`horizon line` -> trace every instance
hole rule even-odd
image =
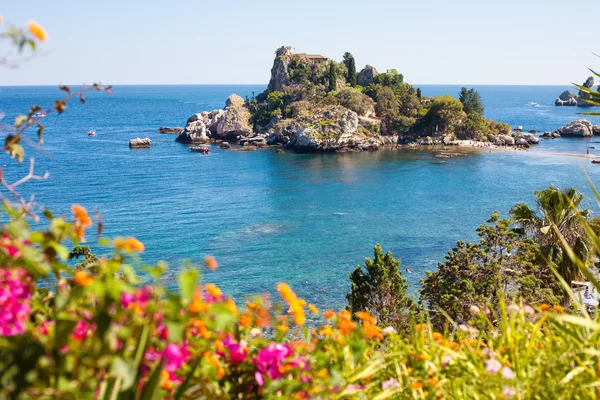
[[[268,86],[268,83],[122,83],[100,84],[104,86],[264,86]],[[417,87],[420,86],[501,86],[575,86],[572,84],[534,84],[512,83],[501,84],[495,83],[415,83],[410,85]],[[55,84],[0,84],[0,87],[52,87],[61,85],[72,86],[83,86],[83,83],[72,84],[57,83]],[[86,85],[90,86],[93,84],[88,84]]]

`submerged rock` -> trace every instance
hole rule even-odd
[[[167,134],[180,134],[184,129],[184,127],[177,127],[173,128],[167,127],[159,127],[157,131],[160,133]]]
[[[569,137],[588,137],[593,136],[593,127],[591,121],[584,119],[576,120],[571,122],[567,125],[558,129],[556,132],[562,136]]]

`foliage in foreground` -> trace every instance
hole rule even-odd
[[[367,312],[357,312],[355,321],[348,310],[321,312],[295,295],[291,288],[282,282],[277,288],[283,303],[273,305],[267,295],[239,304],[228,298],[213,284],[200,281],[198,269],[191,268],[179,273],[179,290],[167,291],[157,283],[141,286],[130,264],[145,247],[133,238],[113,240],[114,253],[74,268],[65,263],[70,253],[62,243],[71,240],[77,242],[91,221],[84,209],[74,205],[72,223],[63,218],[51,218],[47,230],[30,232],[21,213],[7,208],[11,220],[3,228],[0,255],[0,381],[2,398],[186,399],[199,398],[480,398],[532,398],[544,393],[544,398],[576,397],[593,399],[600,384],[600,363],[597,346],[600,341],[600,323],[592,319],[563,314],[560,306],[513,304],[499,307],[499,313],[472,306],[469,319],[445,332],[434,331],[427,321],[421,321],[404,337],[391,327],[377,325],[376,319]],[[306,326],[306,312],[318,313],[320,321],[313,326]],[[165,266],[145,267],[145,271],[159,278]],[[216,270],[216,261],[208,256],[206,266]]]

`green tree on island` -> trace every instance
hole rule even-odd
[[[346,65],[347,69],[347,73],[346,80],[349,85],[353,87],[357,85],[357,80],[355,60],[352,54],[348,52],[346,52],[343,57],[343,63]]]
[[[467,115],[472,114],[483,116],[484,112],[484,106],[479,92],[472,88],[468,89],[463,86],[459,94],[459,99],[463,106],[463,109]]]
[[[328,91],[335,91],[337,88],[337,75],[335,63],[332,60],[329,64],[328,81]]]
[[[348,307],[353,316],[360,311],[366,311],[372,314],[376,319],[378,324],[382,326],[392,326],[402,333],[407,333],[414,324],[415,320],[415,306],[411,297],[406,294],[408,286],[401,272],[400,267],[401,260],[394,257],[389,251],[384,255],[381,245],[375,245],[374,250],[374,259],[366,258],[364,269],[359,265],[350,275],[351,285],[351,291],[348,295]]]

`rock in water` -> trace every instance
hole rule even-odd
[[[557,106],[577,106],[577,100],[578,96],[572,93],[568,90],[566,90],[556,99],[555,104]]]
[[[231,94],[226,101],[226,107],[223,114],[218,120],[216,124],[216,135],[224,139],[237,139],[239,136],[244,137],[249,136],[252,132],[252,128],[249,122],[251,117],[250,111],[245,106],[244,100],[239,95]]]
[[[206,124],[204,116],[200,113],[191,116],[187,121],[186,126],[183,131],[176,139],[177,142],[186,143],[186,144],[195,143],[205,143],[210,140],[209,135],[209,131]]]
[[[131,139],[129,142],[129,147],[132,148],[150,148],[151,144],[151,140],[148,138],[137,138],[135,139]]]
[[[591,121],[584,119],[573,121],[567,125],[558,129],[556,132],[562,136],[569,137],[588,137],[593,136],[593,127]]]
[[[276,57],[274,61],[273,66],[271,70],[271,77],[267,88],[268,92],[279,91],[283,88],[282,87],[288,84],[288,67],[292,54],[291,50],[291,46],[283,46],[276,51]]]
[[[179,134],[185,129],[182,127],[177,127],[173,128],[167,127],[161,127],[163,126],[159,127],[157,131],[160,133],[167,134]]]
[[[358,75],[357,81],[359,85],[365,87],[369,85],[373,82],[373,80],[378,73],[374,66],[367,65],[362,69]]]
[[[577,106],[582,107],[593,107],[593,105],[589,103],[588,103],[584,100],[591,98],[591,95],[588,94],[580,90],[579,93],[579,97],[577,100]],[[586,87],[586,88],[590,89],[593,87],[594,83],[594,79],[591,75],[583,84],[582,86]]]

